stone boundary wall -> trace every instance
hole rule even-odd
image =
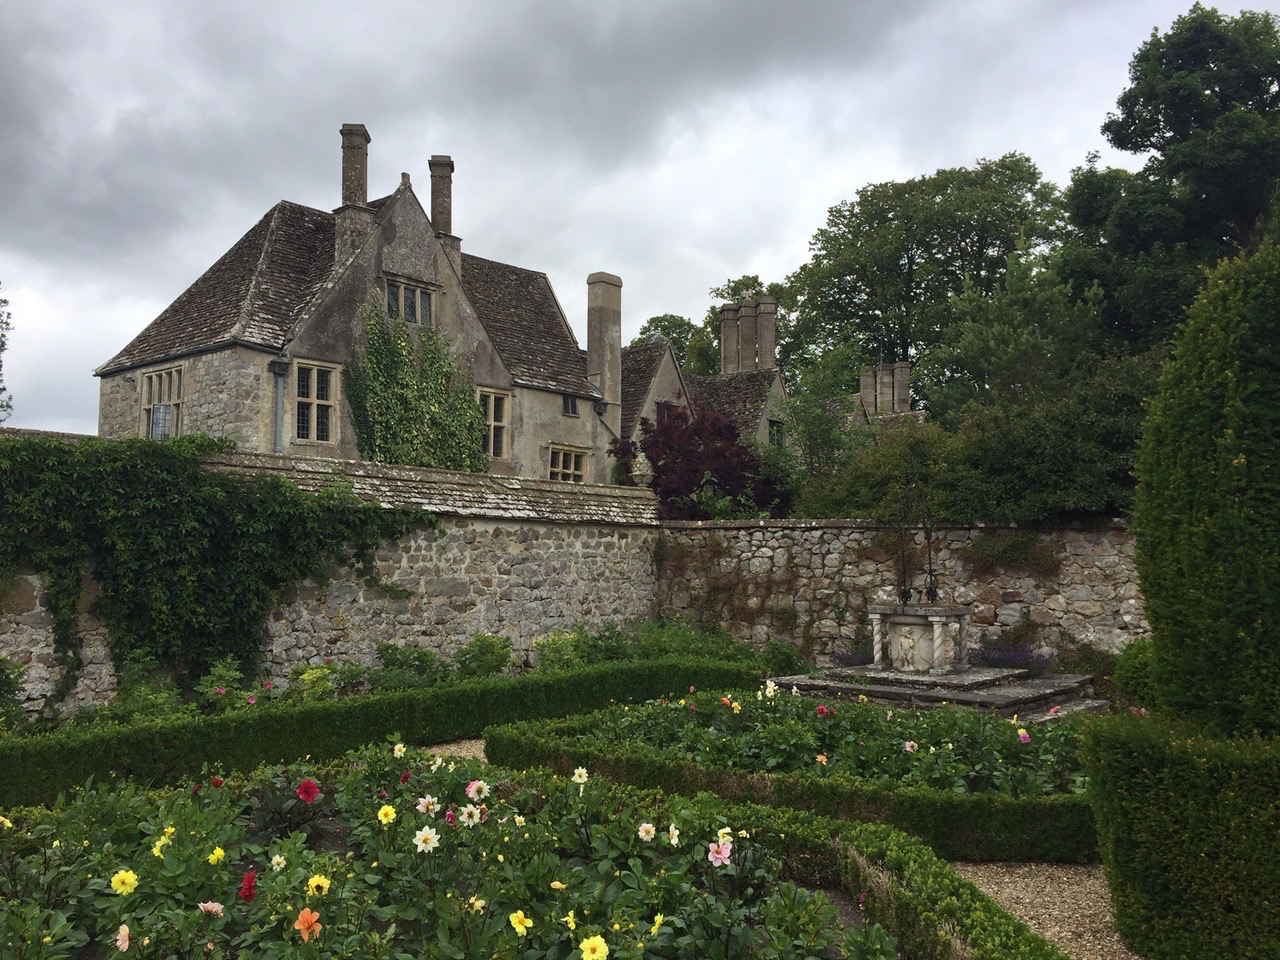
[[[263,665],[277,679],[299,663],[316,665],[327,659],[370,663],[379,642],[412,645],[448,654],[478,632],[499,634],[512,640],[518,656],[527,657],[533,638],[554,629],[654,618],[655,550],[658,534],[656,500],[649,491],[339,461],[225,453],[208,462],[216,470],[278,473],[311,490],[344,476],[359,495],[393,506],[418,506],[441,516],[439,529],[413,531],[400,543],[386,544],[376,552],[377,571],[392,589],[368,585],[351,571],[337,570],[325,586],[304,583],[293,600],[269,615]],[[28,569],[0,588],[0,654],[25,665],[28,706],[37,710],[61,677],[54,652],[52,622],[41,578]],[[79,683],[65,704],[70,708],[107,702],[116,687],[105,628],[90,612],[96,586],[89,580],[82,598],[79,634],[84,666]]]
[[[850,650],[862,631],[865,636],[865,610],[868,603],[896,603],[897,530],[890,526],[864,521],[821,520],[813,521],[667,522],[658,545],[658,607],[663,614],[694,617],[724,624],[735,637],[759,643],[770,637],[792,642],[823,665]],[[1114,653],[1148,630],[1133,560],[1134,538],[1119,521],[1100,528],[1039,530],[1037,542],[1048,545],[1061,561],[1058,573],[1041,577],[1016,571],[1000,571],[979,580],[965,562],[965,549],[974,537],[1008,527],[951,528],[934,531],[934,560],[943,604],[967,605],[971,608],[972,640],[998,635],[1029,616],[1043,653],[1083,642]],[[923,570],[925,534],[915,531],[912,554],[916,570]],[[924,572],[916,572],[912,582],[916,590],[925,587]]]

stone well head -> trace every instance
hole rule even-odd
[[[867,611],[872,630],[873,661],[875,668],[933,674],[962,672],[968,669],[967,654],[968,606],[869,605]]]

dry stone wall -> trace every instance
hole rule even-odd
[[[866,522],[816,521],[688,522],[667,524],[658,547],[658,607],[666,615],[683,615],[723,624],[736,637],[759,643],[770,637],[791,641],[825,666],[866,638],[865,609],[868,603],[895,603],[898,534],[894,529]],[[1000,569],[979,578],[966,561],[966,550],[975,537],[992,533],[992,528],[962,528],[934,531],[934,561],[941,591],[940,603],[970,606],[975,638],[993,637],[1029,618],[1042,651],[1085,643],[1116,652],[1148,629],[1133,561],[1134,546],[1131,534],[1118,523],[1102,529],[1067,529],[1039,532],[1036,539],[1056,556],[1058,571],[1048,576]],[[915,589],[924,588],[924,533],[916,531],[909,553]]]

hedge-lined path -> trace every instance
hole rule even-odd
[[[951,862],[953,869],[1046,939],[1052,942],[1075,960],[1142,960],[1124,946],[1115,932],[1105,876],[1102,866],[1030,863],[973,863]]]

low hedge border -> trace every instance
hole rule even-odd
[[[199,772],[206,763],[230,771],[249,771],[264,763],[287,762],[306,757],[319,761],[338,757],[351,748],[398,732],[407,743],[426,744],[479,736],[487,726],[534,718],[552,718],[596,710],[612,702],[644,700],[696,685],[704,686],[751,685],[759,681],[759,670],[749,665],[720,663],[684,657],[645,662],[613,663],[554,673],[481,678],[424,689],[308,703],[263,705],[260,709],[115,727],[70,727],[44,734],[0,740],[0,807],[50,803],[59,792],[94,779],[123,776],[157,784],[170,783]]]
[[[1131,949],[1154,960],[1190,957],[1230,957],[1234,960],[1275,960],[1280,948],[1280,740],[1256,738],[1215,739],[1190,726],[1154,717],[1110,717],[1089,723],[1082,738],[1082,756],[1088,773],[1102,856],[1108,875],[1117,930]]]
[[[754,841],[767,847],[783,864],[783,877],[806,887],[840,887],[855,902],[864,893],[868,894],[860,912],[867,921],[877,921],[899,940],[900,953],[921,960],[1069,960],[1067,955],[1007,912],[949,866],[920,841],[887,824],[853,823],[790,808],[730,801],[710,792],[684,798],[695,805],[710,804],[723,813],[727,827],[748,830]],[[634,807],[674,806],[672,796],[663,797],[662,792],[611,782],[607,790]],[[545,782],[545,769],[526,769],[515,776]],[[607,776],[602,770],[588,768],[592,778]]]
[[[589,749],[575,739],[596,725],[591,715],[550,723],[522,722],[485,730],[486,754],[492,763],[512,767],[546,766],[562,774],[583,765],[614,781],[686,794],[707,790],[731,801],[754,801],[818,812],[842,820],[886,822],[923,840],[944,859],[964,861],[1032,861],[1065,863],[1094,862],[1099,858],[1091,811],[1085,798],[1065,795],[1036,798],[1018,798],[992,793],[961,794],[921,787],[885,788],[838,775],[822,777],[804,773],[771,774],[703,766],[644,744],[631,744],[624,750]]]

